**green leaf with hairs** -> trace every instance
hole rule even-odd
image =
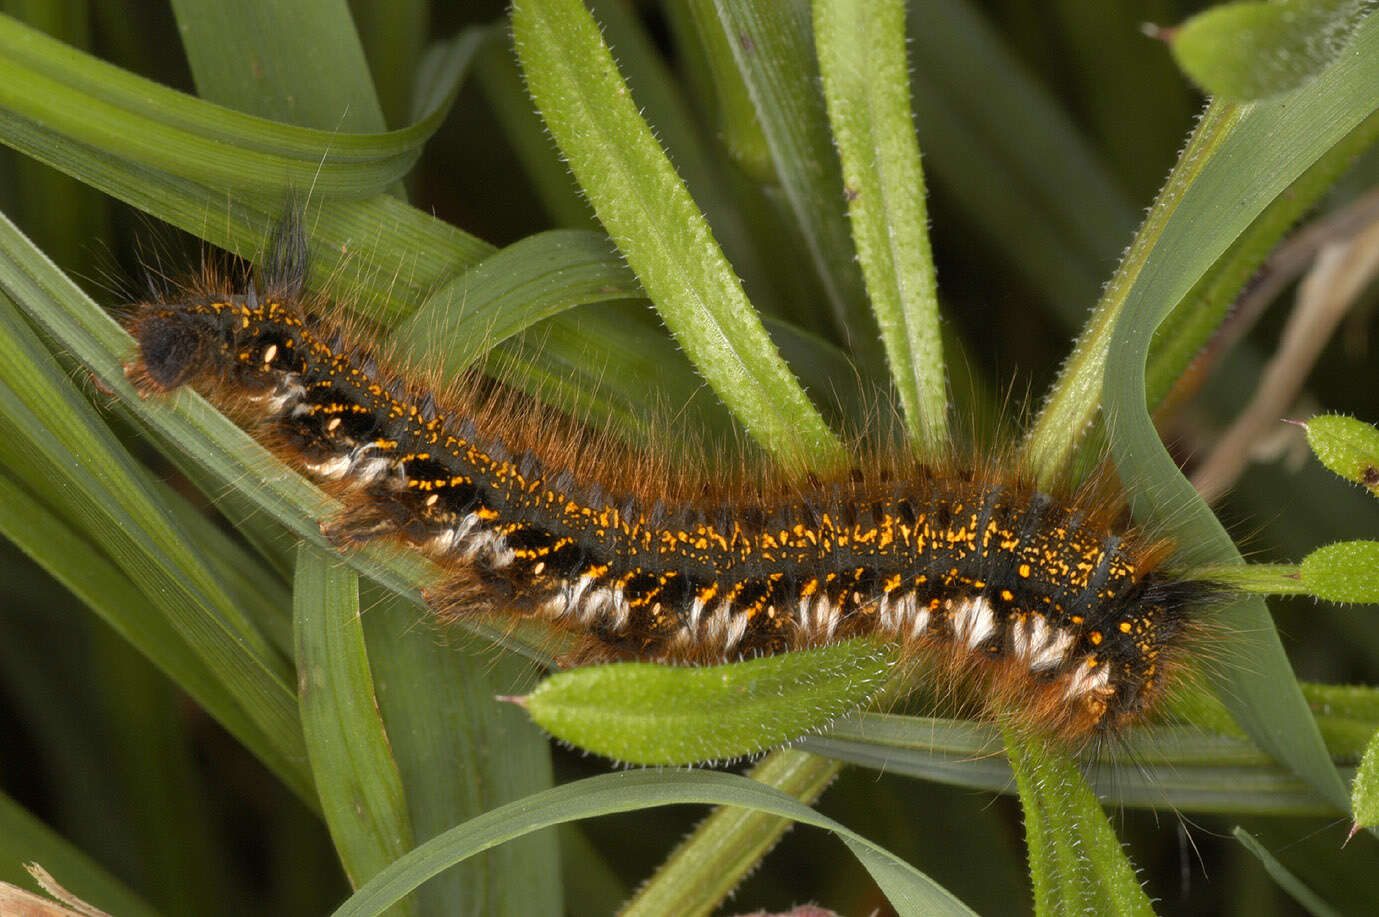
[[[1286,92],[1307,83],[1340,54],[1356,24],[1368,14],[1373,5],[1367,0],[1276,0],[1272,2],[1245,2],[1227,3],[1208,9],[1168,32],[1173,55],[1184,72],[1208,94],[1230,101],[1247,102]]]
[[[1305,425],[1308,444],[1320,462],[1331,471],[1347,480],[1365,487],[1373,494],[1379,497],[1379,429],[1355,418],[1338,415],[1322,415],[1309,419]]]
[[[1346,541],[1325,546],[1314,551],[1304,558],[1300,566],[1302,582],[1311,594],[1330,601],[1345,603],[1379,603],[1379,541]]]
[[[521,701],[536,722],[559,739],[620,761],[644,765],[697,763],[751,755],[784,744],[860,707],[880,691],[896,659],[893,649],[865,640],[849,640],[834,646],[707,667],[672,667],[634,662],[580,668],[551,676]]]

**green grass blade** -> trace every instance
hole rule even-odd
[[[312,209],[309,221],[312,272],[328,293],[386,324],[412,311],[459,271],[494,252],[491,245],[384,194],[361,201],[323,204]],[[281,183],[270,198],[227,196],[227,189],[175,176],[135,161],[118,158],[110,147],[89,146],[48,126],[19,117],[0,117],[0,140],[218,246],[250,258],[258,256],[283,205]],[[534,392],[596,423],[614,418],[654,416],[641,408],[685,403],[695,386],[687,375],[673,374],[663,386],[655,373],[620,388],[621,376],[601,373],[597,367],[615,365],[629,356],[617,340],[605,346],[596,330],[607,327],[613,338],[624,336],[620,318],[559,316],[544,326],[541,346],[508,348],[503,363]],[[685,366],[669,344],[652,341],[645,350],[669,366]],[[581,375],[572,382],[569,366],[579,367]],[[695,409],[696,417],[711,417],[714,412]],[[722,412],[710,426],[723,428]],[[144,127],[140,121],[130,126],[135,134]],[[606,387],[595,384],[604,377],[611,382]]]
[[[947,441],[947,401],[935,272],[928,236],[924,182],[910,105],[905,54],[904,5],[896,0],[874,3],[863,0],[819,0],[814,5],[814,29],[829,116],[842,165],[852,233],[896,389],[913,439],[927,457],[934,459]]]
[[[366,587],[364,623],[374,679],[393,754],[404,781],[414,834],[423,841],[484,812],[552,786],[549,742],[519,709],[496,701],[496,695],[525,690],[535,670],[527,661],[509,654],[495,655],[489,646],[454,631],[440,632],[419,606]],[[518,917],[561,912],[561,870],[555,836],[548,832],[522,838],[474,857],[423,886],[416,894],[422,913],[447,917]]]
[[[378,709],[360,615],[357,575],[334,558],[306,544],[299,549],[294,592],[294,612],[299,703],[307,751],[325,819],[351,884],[356,888],[411,848],[414,842],[402,783]],[[413,903],[400,902],[397,913],[416,913]]]
[[[576,0],[532,0],[513,9],[513,29],[529,88],[552,133],[600,219],[618,245],[667,324],[705,378],[751,434],[787,468],[827,468],[843,461],[842,448],[804,395],[775,350],[701,214],[635,106],[592,17]]]
[[[1243,828],[1238,826],[1233,829],[1232,834],[1246,849],[1258,859],[1273,880],[1310,914],[1316,917],[1340,917],[1341,912],[1330,905],[1282,864],[1267,848]]]
[[[1238,296],[1293,225],[1319,203],[1340,177],[1349,171],[1358,157],[1379,142],[1379,113],[1368,117],[1344,139],[1336,144],[1263,211],[1165,319],[1155,333],[1146,370],[1148,401],[1152,409],[1159,409],[1171,389],[1206,346],[1236,302]],[[1216,372],[1237,374],[1241,389],[1253,389],[1257,376],[1226,362]],[[1239,346],[1249,347],[1248,340]]]
[[[1337,809],[1318,799],[1308,786],[1247,740],[1183,725],[1137,729],[1111,757],[1087,766],[1085,776],[1104,804],[1119,807],[1163,809],[1222,814],[1332,815]],[[878,770],[983,791],[1010,793],[1015,790],[1012,773],[1001,751],[1000,736],[993,726],[976,722],[867,713],[836,722],[826,734],[802,738],[797,747],[819,755]],[[1351,757],[1375,726],[1374,717],[1352,721],[1347,717],[1332,714],[1320,721],[1325,733],[1336,736],[1331,752],[1339,758]]]
[[[733,163],[754,180],[763,184],[777,184],[777,178],[769,147],[743,76],[739,70],[731,48],[732,39],[721,27],[713,0],[675,0],[668,12],[677,31],[680,47],[694,63],[701,67],[701,90],[706,108],[714,112],[713,125],[727,154]]]
[[[556,230],[528,237],[493,254],[435,291],[417,310],[391,331],[390,340],[419,364],[438,369],[448,376],[455,376],[492,347],[544,319],[584,303],[645,298],[638,282],[604,235],[580,230]]]
[[[1026,458],[1045,477],[1058,473],[1076,444],[1066,430],[1086,430],[1102,403],[1103,376],[1110,376],[1106,355],[1121,356],[1112,345],[1141,332],[1123,331],[1116,318],[1132,305],[1145,309],[1147,287],[1164,314],[1173,309],[1281,194],[1375,113],[1373,56],[1362,49],[1374,27],[1369,21],[1357,36],[1357,55],[1348,55],[1286,100],[1236,108],[1214,104],[1207,110],[1111,282],[1053,387],[1025,441]],[[1197,189],[1204,180],[1244,185],[1244,174],[1256,179],[1241,203],[1228,207],[1206,197],[1217,189]],[[1148,332],[1156,329],[1162,314],[1156,314]]]
[[[345,134],[291,126],[244,114],[179,93],[79,52],[7,17],[0,17],[0,106],[14,119],[173,176],[250,193],[280,196],[284,187],[308,188],[325,197],[365,197],[389,186],[410,170],[426,140],[443,119],[447,106],[441,105],[417,123],[399,131],[370,134]],[[478,34],[466,38],[463,49],[466,56],[477,45]]]
[[[1202,162],[1149,250],[1138,263],[1112,338],[1104,372],[1111,449],[1139,519],[1166,522],[1166,529],[1201,562],[1240,562],[1239,554],[1220,523],[1187,483],[1163,447],[1145,409],[1145,362],[1153,328],[1267,205],[1330,149],[1379,108],[1379,19],[1369,19],[1356,35],[1354,50],[1284,102],[1259,103],[1242,112]],[[1333,768],[1262,601],[1252,599],[1220,611],[1218,620],[1235,635],[1232,651],[1250,664],[1220,666],[1213,675],[1219,695],[1237,721],[1264,749],[1292,768],[1326,800],[1344,808],[1348,798]]]
[[[677,78],[639,16],[636,5],[625,0],[595,0],[590,5],[603,30],[607,43],[614,49],[619,66],[643,113],[691,194],[708,221],[714,237],[753,296],[755,305],[765,312],[768,305],[783,306],[764,252],[754,209],[747,204],[740,177],[728,163],[715,132],[704,129],[677,82]]]
[[[1072,762],[1051,752],[1046,746],[1007,735],[1007,744],[1023,807],[1036,914],[1055,915],[1090,913],[1109,915],[1153,915],[1153,909],[1099,803]]]
[[[424,79],[418,78],[428,38],[430,5],[421,0],[360,0],[347,5],[364,50],[386,123],[395,126],[408,123],[415,113],[425,109],[417,107],[425,92]],[[346,40],[341,39],[340,57],[347,53]]]
[[[864,307],[866,292],[848,224],[842,175],[829,129],[807,11],[801,5],[751,1],[734,3],[714,0],[724,43],[730,48],[764,134],[778,182],[798,226],[825,293],[837,333],[865,367],[877,366],[882,356],[875,344],[875,325]]]
[[[607,774],[567,784],[492,811],[455,828],[426,843],[385,870],[335,912],[336,917],[376,914],[449,866],[487,848],[551,825],[599,815],[674,804],[728,805],[761,810],[834,832],[861,860],[900,914],[971,914],[969,909],[912,867],[833,820],[824,817],[786,794],[739,776],[712,772],[647,770]]]
[[[655,917],[671,913],[688,917],[712,914],[778,842],[793,822],[788,818],[749,808],[721,807],[715,810],[670,854],[655,874],[646,881],[621,913],[621,917]],[[748,775],[753,779],[809,805],[813,803],[836,777],[842,765],[791,749],[781,749],[766,756]]]
[[[50,468],[49,499],[59,496],[65,508],[102,539],[112,558],[149,598],[234,697],[239,712],[220,706],[227,722],[299,792],[309,785],[301,765],[301,737],[294,710],[283,702],[291,695],[285,663],[249,625],[195,552],[146,479],[130,471],[131,460],[45,351],[12,307],[2,314],[7,333],[0,336],[0,345],[9,351],[4,360],[4,415],[12,433],[4,442],[11,468]],[[0,284],[8,294],[32,308],[51,294],[44,283],[52,269],[7,222],[0,225]],[[244,714],[257,728],[244,731]]]
[[[386,123],[346,0],[305,0],[300,3],[267,5],[249,0],[172,0],[179,31],[201,97],[274,121],[334,132],[382,132]]]

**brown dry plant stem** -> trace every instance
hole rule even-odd
[[[1228,491],[1249,462],[1253,444],[1268,437],[1271,426],[1279,421],[1293,404],[1302,385],[1337,326],[1379,272],[1379,218],[1372,221],[1348,238],[1325,241],[1299,288],[1294,309],[1283,330],[1278,350],[1266,367],[1252,401],[1226,432],[1193,476],[1193,485],[1210,503]]]

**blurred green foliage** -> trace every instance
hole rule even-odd
[[[46,572],[8,542],[0,546],[0,715],[8,726],[0,751],[0,878],[29,885],[18,864],[38,859],[72,890],[117,913],[325,913],[350,893],[312,782],[330,778],[290,752],[296,742],[290,523],[226,490],[227,473],[174,467],[157,452],[162,440],[84,387],[122,443],[142,462],[124,485],[168,506],[169,532],[193,531],[207,582],[226,583],[224,627],[193,648],[237,646],[260,665],[244,682],[265,692],[264,706],[166,673],[197,670],[199,655],[174,656],[186,631],[119,633],[89,609],[174,601],[142,598],[158,581],[195,593],[200,572],[140,579],[111,558],[119,522],[51,513],[43,481],[69,481],[15,448],[1,495],[13,524],[76,559],[71,570]],[[445,40],[481,26],[455,106],[399,182],[381,166],[360,206],[325,204],[317,246],[353,245],[363,280],[414,307],[500,246],[578,245],[607,296],[565,294],[555,320],[513,340],[501,361],[553,400],[632,427],[697,388],[693,373],[592,236],[531,240],[541,230],[599,228],[527,99],[499,4],[300,3],[292,28],[257,28],[255,4],[127,3],[34,0],[6,4],[7,13],[125,70],[238,109],[329,133],[406,128],[446,95]],[[1025,400],[1045,391],[1178,153],[1203,102],[1140,22],[1178,23],[1198,6],[1169,0],[1057,0],[1048,4],[914,2],[908,20],[912,103],[929,192],[928,211],[958,436],[980,442],[1011,435]],[[810,232],[826,237],[835,215],[800,217],[799,187],[769,159],[770,125],[750,124],[749,92],[732,84],[733,52],[707,24],[712,2],[592,3],[634,94],[782,350],[827,418],[861,430],[886,396],[876,348],[846,317],[860,305],[827,280],[846,258],[808,258]],[[366,583],[360,600],[373,677],[415,841],[544,786],[605,771],[604,763],[546,745],[517,712],[489,700],[530,682],[530,666],[474,638],[431,631],[413,606]],[[1335,816],[1277,816],[1265,804],[1230,815],[1118,810],[1111,819],[1157,908],[1169,914],[1292,914],[1296,905],[1230,831],[1241,823],[1297,877],[1343,913],[1371,913],[1379,848],[1367,834],[1338,849],[1347,826]],[[1032,910],[1020,808],[1013,797],[888,773],[849,767],[817,808],[913,864],[982,914]],[[629,896],[700,816],[691,809],[652,809],[583,823],[555,837],[505,847],[430,884],[411,906],[425,913],[538,913],[607,913]],[[136,293],[151,261],[175,266],[187,256],[150,254],[148,220],[108,195],[15,150],[0,151],[0,209],[98,302],[117,310]],[[1374,503],[1286,449],[1250,467],[1219,510],[1252,560],[1287,562],[1330,540],[1374,536]],[[729,913],[815,900],[846,914],[885,910],[887,901],[844,847],[822,831],[792,831],[728,904]],[[1297,673],[1312,682],[1379,684],[1379,622],[1371,610],[1297,599],[1270,603]],[[1174,453],[1191,466],[1250,397],[1287,314],[1288,295],[1160,422]],[[276,203],[166,175],[152,150],[145,171],[106,184],[204,238],[252,255]],[[1368,342],[1376,297],[1371,289],[1308,378],[1308,402],[1371,420],[1379,418],[1378,364]],[[1333,213],[1379,182],[1379,156],[1361,144],[1336,182],[1307,215]],[[733,438],[725,412],[704,393],[676,422],[713,442]],[[1332,731],[1373,729],[1373,703],[1312,700]],[[45,124],[27,122],[0,99],[6,142],[41,144]],[[945,779],[959,783],[987,761],[969,750],[954,752]],[[256,96],[278,79],[311,79],[321,94]],[[655,348],[647,363],[608,368],[586,356]],[[84,375],[59,345],[54,383]],[[430,263],[438,238],[466,255]],[[1218,765],[1229,756],[1220,743],[1200,753]],[[1363,743],[1349,742],[1338,755],[1352,765]],[[275,175],[257,173],[254,188],[275,187]],[[806,4],[781,6],[807,24]]]

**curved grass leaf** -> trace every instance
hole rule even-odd
[[[349,6],[344,0],[325,0],[266,6],[251,0],[173,0],[172,5],[198,93],[202,98],[280,123],[333,132],[382,132],[385,128],[384,118]],[[309,34],[310,42],[300,40]]]
[[[1180,204],[1182,195],[1223,135],[1227,134],[1240,113],[1213,105],[1202,116],[1183,156],[1179,158],[1116,271],[1059,372],[1059,376],[1041,404],[1037,418],[1028,431],[1021,446],[1027,462],[1045,480],[1056,480],[1063,474],[1084,434],[1105,405],[1104,380],[1108,353],[1118,317],[1130,292],[1134,289],[1145,262],[1164,231],[1166,222]]]
[[[389,748],[404,782],[413,834],[422,841],[489,810],[552,786],[550,742],[520,710],[494,701],[494,694],[525,689],[536,667],[514,654],[495,654],[488,644],[453,630],[440,631],[420,607],[363,582],[364,625],[379,705],[386,723]],[[424,886],[415,896],[423,913],[459,917],[518,917],[560,913],[562,875],[555,838],[548,833],[529,836],[470,859]]]
[[[7,17],[0,17],[0,106],[14,118],[165,174],[258,194],[280,196],[284,187],[308,188],[325,197],[364,197],[378,192],[406,174],[420,154],[421,146],[439,125],[448,105],[441,105],[416,124],[396,132],[377,134],[346,134],[291,126],[244,114],[179,93],[84,54]],[[461,47],[467,59],[481,36],[471,33]]]
[[[385,194],[359,201],[323,203],[309,208],[308,229],[313,274],[327,295],[388,325],[410,313],[456,274],[492,253],[494,247]],[[259,180],[252,161],[240,162],[223,186],[210,182],[214,175],[198,172],[195,157],[184,164],[188,179],[119,156],[117,145],[92,146],[74,134],[22,117],[0,104],[0,141],[221,247],[253,259],[264,249],[267,230],[282,213],[284,185],[280,179],[267,198],[243,195],[239,190]],[[631,356],[618,339],[604,347],[603,330],[615,339],[628,333],[626,323],[616,316],[591,315],[578,318],[559,316],[547,323],[534,346],[509,346],[503,359],[513,379],[573,414],[597,423],[620,417],[643,422],[667,404],[683,404],[697,386],[689,372],[669,374],[663,387],[655,376],[624,385],[622,374],[604,370]],[[686,366],[669,345],[644,334],[633,354],[652,354],[666,366]],[[123,112],[119,132],[140,135],[156,124],[157,113]],[[463,34],[450,48],[456,63],[465,60],[475,32]],[[725,428],[723,413],[699,410],[696,416],[718,429]],[[357,166],[344,162],[336,167],[345,175]],[[572,379],[568,367],[577,367],[581,373]],[[561,267],[549,264],[552,275]]]
[[[357,575],[334,558],[305,543],[299,550],[294,589],[294,623],[299,704],[307,751],[326,822],[351,884],[356,887],[414,846],[402,783],[378,709],[360,617]],[[398,914],[416,913],[412,901],[400,903]]]
[[[882,356],[874,342],[875,324],[864,308],[866,292],[848,224],[841,170],[829,131],[808,14],[801,5],[755,0],[732,2],[713,0],[722,36],[711,45],[730,49],[770,152],[775,176],[793,215],[827,299],[836,333],[865,369],[879,367]]]
[[[832,131],[842,164],[851,229],[894,382],[911,434],[924,454],[934,458],[947,442],[947,399],[934,264],[929,246],[923,175],[910,106],[906,65],[903,3],[860,0],[820,0],[814,4],[814,31]]]
[[[1153,909],[1098,802],[1073,763],[1039,743],[1007,735],[1007,744],[1023,807],[1036,914],[1053,915],[1092,913],[1111,915],[1153,915]]]
[[[702,77],[702,93],[712,98],[711,104],[706,98],[704,106],[716,112],[713,124],[728,155],[734,164],[755,181],[765,185],[777,184],[777,179],[768,144],[743,77],[737,66],[731,47],[732,40],[720,26],[713,0],[687,0],[683,5],[671,4],[667,11],[671,17],[684,16],[682,21],[674,23],[681,46],[692,48],[694,52],[686,55],[689,60],[698,61],[705,71]]]
[[[1247,740],[1182,725],[1135,730],[1109,758],[1084,765],[1087,780],[1105,805],[1234,814],[1317,815],[1334,813],[1335,807],[1320,801],[1308,786]],[[835,722],[825,734],[803,737],[797,747],[815,754],[878,770],[982,791],[1013,793],[1017,789],[997,731],[993,725],[965,721],[866,713]],[[1353,721],[1338,715],[1323,720],[1324,731],[1333,732],[1332,726],[1367,735],[1377,725],[1375,717]],[[1333,747],[1333,754],[1347,758],[1352,750],[1348,743]]]
[[[1275,858],[1270,851],[1244,829],[1238,826],[1233,829],[1232,834],[1246,849],[1258,859],[1273,880],[1310,914],[1316,917],[1340,917],[1341,912],[1330,905]]]
[[[550,676],[520,702],[542,728],[577,747],[621,761],[641,765],[690,764],[743,757],[785,744],[862,706],[882,688],[895,660],[894,650],[867,640],[852,640],[833,646],[706,667],[680,668],[633,662],[580,668]]]
[[[1368,19],[1356,34],[1354,50],[1284,102],[1260,103],[1239,114],[1199,164],[1153,246],[1143,257],[1110,341],[1105,373],[1106,399],[1112,453],[1139,518],[1159,522],[1201,562],[1240,562],[1239,555],[1223,528],[1192,490],[1160,442],[1145,409],[1144,366],[1151,334],[1161,319],[1260,212],[1300,174],[1379,107],[1379,19]],[[1234,636],[1234,648],[1250,665],[1221,667],[1214,675],[1220,696],[1242,727],[1266,750],[1291,767],[1326,800],[1345,807],[1346,794],[1326,753],[1262,601],[1252,599],[1215,613]]]
[[[245,619],[209,567],[187,544],[185,533],[162,504],[152,483],[132,469],[137,467],[12,308],[6,308],[0,344],[10,350],[3,361],[5,379],[5,463],[11,470],[47,468],[43,493],[89,531],[95,532],[113,561],[152,601],[154,606],[229,693],[230,702],[217,690],[198,696],[296,790],[310,799],[309,781],[303,769],[300,727],[289,699],[292,693],[285,663]],[[7,221],[0,222],[0,287],[29,311],[41,308],[51,294],[69,295],[75,292]]]
[[[582,230],[557,230],[530,236],[491,255],[439,288],[390,333],[390,341],[419,363],[453,377],[494,346],[547,317],[585,303],[645,297],[635,277],[618,256],[606,236]]]
[[[971,914],[969,909],[908,864],[785,794],[749,779],[724,773],[649,770],[607,774],[570,783],[492,811],[452,829],[417,848],[370,881],[335,912],[335,917],[377,914],[448,867],[482,850],[552,825],[595,816],[675,804],[703,804],[736,806],[770,813],[834,832],[863,863],[900,914]]]
[[[707,917],[718,909],[752,868],[771,850],[793,823],[789,819],[734,807],[719,807],[695,827],[694,831],[670,853],[655,874],[645,882],[621,912],[621,917],[656,917],[670,913],[692,917]],[[842,764],[788,748],[769,753],[747,774],[751,779],[783,792],[806,805],[811,805],[837,776]]]
[[[548,126],[604,226],[618,245],[673,334],[717,393],[757,441],[786,468],[829,468],[843,462],[842,448],[798,386],[767,337],[734,272],[713,239],[706,222],[636,108],[592,17],[577,0],[531,0],[513,9],[513,30],[528,86]]]
[[[1245,102],[1261,99],[1300,87],[1324,69],[1342,51],[1353,28],[1373,8],[1370,0],[1274,0],[1270,2],[1226,2],[1198,14],[1167,33],[1174,58],[1186,74],[1208,94],[1230,101]]]
[[[1173,407],[1173,399],[1164,401],[1180,385],[1183,392],[1191,391],[1195,383],[1187,368],[1196,360],[1233,308],[1238,298],[1291,227],[1320,201],[1352,167],[1357,158],[1379,141],[1379,115],[1372,115],[1313,164],[1284,193],[1275,198],[1171,312],[1156,331],[1146,371],[1148,402],[1157,411]],[[1238,385],[1241,390],[1252,389],[1259,368],[1238,365],[1240,360],[1223,362],[1214,369],[1224,386]],[[1247,354],[1252,348],[1248,339],[1235,345]]]

